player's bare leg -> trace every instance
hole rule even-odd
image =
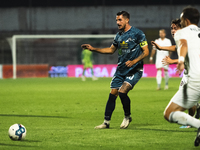
[[[131,116],[130,116],[131,114],[130,109],[131,111],[130,100],[130,99],[127,94],[128,94],[128,93],[132,88],[132,87],[128,82],[124,82],[119,90],[119,96],[121,100],[122,106],[123,104],[124,113],[125,117],[124,117],[123,121],[120,126],[121,129],[126,129],[129,125],[132,120]]]
[[[188,109],[188,114],[193,117],[195,114],[197,106],[196,105],[192,107],[193,108]],[[191,128],[191,126],[184,126],[184,125],[179,128]],[[195,116],[195,118],[196,118],[196,117]]]
[[[167,106],[167,107],[164,113],[164,115],[165,119],[169,121],[170,122],[172,122],[180,124],[187,126],[188,126],[188,125],[193,127],[198,128],[197,137],[196,135],[195,143],[194,141],[195,146],[199,146],[200,140],[200,120],[193,117],[183,112],[183,111],[187,110],[186,109],[172,102]]]
[[[190,116],[194,116],[196,111],[197,106],[196,105],[194,106],[188,110],[188,113]]]
[[[94,75],[93,67],[90,67],[92,78],[93,82],[94,81],[99,79],[95,76]]]
[[[177,123],[183,125],[187,125],[188,127],[188,125],[193,127],[198,128],[200,127],[200,120],[197,119],[189,115],[184,112],[186,109],[180,106],[173,102],[170,102],[166,109],[165,108],[164,117],[167,121]]]
[[[164,69],[165,79],[165,88],[163,89],[167,90],[168,89],[168,85],[169,77],[168,70],[166,69]]]
[[[118,89],[111,89],[111,90],[106,106],[105,113],[104,122],[100,125],[95,127],[95,129],[104,129],[109,128],[111,117],[113,112],[115,108],[116,99],[118,95]]]
[[[196,113],[195,118],[198,119],[200,118],[200,104],[198,102],[196,105]]]
[[[162,76],[162,68],[157,68],[157,73],[156,77],[157,83],[157,90],[161,90],[161,86]]]
[[[83,72],[81,77],[83,82],[84,81],[86,80],[85,74],[86,68],[85,69],[84,67]]]

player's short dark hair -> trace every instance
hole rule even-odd
[[[166,35],[166,30],[165,29],[161,29],[158,31],[163,31]]]
[[[130,14],[128,12],[124,11],[121,11],[117,13],[117,16],[120,16],[121,15],[126,18],[130,19]]]
[[[199,25],[198,24],[200,16],[199,12],[196,8],[189,6],[183,9],[183,13],[182,17],[185,19],[187,19],[193,24]]]
[[[178,17],[177,19],[174,19],[171,21],[171,25],[174,24],[180,28],[181,28],[181,24],[180,23],[181,21]]]

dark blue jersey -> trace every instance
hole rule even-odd
[[[142,47],[148,44],[147,43],[145,35],[142,31],[136,28],[132,27],[126,32],[118,32],[113,42],[113,44],[118,50],[118,64],[117,68],[116,73],[118,73],[125,76],[139,69],[142,69],[143,67],[143,62],[142,60],[135,64],[131,67],[126,67],[125,62],[127,62],[129,60],[133,60],[135,59],[142,54],[143,51],[141,47]]]

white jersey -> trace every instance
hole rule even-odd
[[[185,72],[184,72],[187,77],[188,75],[189,80],[192,81],[196,81],[200,82],[200,28],[199,28],[195,25],[190,25],[182,29],[177,31],[175,35],[175,40],[177,47],[178,47],[180,38],[181,39],[183,39],[187,40],[188,51],[187,55],[185,59]],[[178,48],[178,56],[180,56],[180,49]]]
[[[164,57],[169,56],[169,52],[164,50],[157,50],[156,53],[156,68],[160,68],[167,67],[165,68],[166,70],[168,66],[164,66],[162,63],[163,58],[166,58]],[[166,37],[163,41],[160,37],[159,39],[156,39],[155,42],[156,43],[161,46],[165,46],[163,47],[167,46],[171,46],[172,45],[170,40],[167,38]]]

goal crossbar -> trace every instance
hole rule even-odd
[[[17,47],[16,40],[19,39],[29,39],[42,38],[40,39],[45,38],[76,38],[74,39],[81,38],[85,38],[83,39],[90,38],[114,38],[115,36],[115,34],[105,34],[93,35],[89,34],[81,35],[75,34],[77,35],[13,35],[12,38],[12,45],[11,50],[12,48],[12,53],[13,69],[13,79],[16,79],[17,77],[17,67],[16,69],[17,65],[16,52],[16,45]]]

